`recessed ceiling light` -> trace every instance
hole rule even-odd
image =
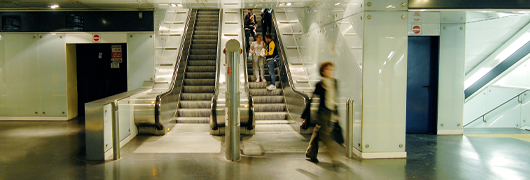
[[[176,7],[178,5],[174,4],[170,4],[171,7]]]
[[[183,5],[181,4],[177,4],[178,7],[183,7]]]
[[[282,6],[285,6],[286,3],[281,3],[278,5]]]
[[[289,2],[285,4],[288,6],[291,6],[293,4]]]
[[[54,9],[59,7],[59,5],[53,5],[49,6],[50,8]]]
[[[337,2],[339,3],[335,3],[335,6],[337,6],[341,5],[341,2]]]

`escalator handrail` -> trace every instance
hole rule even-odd
[[[509,102],[514,99],[517,98],[523,94],[529,91],[530,91],[530,89],[526,89],[528,90],[525,90],[520,93],[519,93],[506,101],[501,104],[497,106],[491,110],[479,116],[472,121],[464,125],[463,127],[465,127],[469,125],[482,118],[483,118],[490,113],[501,107]],[[483,121],[485,121],[484,118]]]
[[[197,9],[193,10],[191,8],[189,12],[188,10],[188,16],[184,30],[182,34],[180,49],[179,55],[177,56],[177,60],[174,69],[174,71],[169,88],[171,88],[169,90],[163,93],[156,96],[155,103],[155,126],[158,130],[162,130],[163,129],[163,125],[160,121],[160,106],[162,96],[166,96],[172,93],[173,92],[177,77],[179,68],[180,68],[180,63],[183,59],[182,56],[184,52],[184,48],[190,23],[192,11],[196,11],[198,10]],[[188,59],[190,50],[191,43],[189,43],[188,46],[188,51],[186,55],[186,60]],[[194,22],[192,29],[193,30],[195,26]],[[191,38],[193,38],[193,33],[191,33]],[[197,16],[197,12],[194,15]],[[195,17],[195,21],[196,21],[196,17]]]
[[[283,42],[278,28],[277,23],[275,16],[275,12],[277,11],[273,11],[272,17],[272,21],[274,24],[274,28],[276,32],[276,38],[278,42],[279,43],[277,43],[282,52],[278,53],[282,56],[282,60],[284,60],[281,62],[286,72],[288,82],[290,87],[292,91],[301,96],[304,98],[304,103],[305,105],[308,101],[309,103],[309,96],[306,94],[296,89],[296,86],[295,88],[294,84],[290,69],[289,64],[286,57],[287,57],[285,53],[285,48],[281,42]]]
[[[211,124],[210,125],[213,131],[218,129],[217,118],[217,114],[216,109],[217,99],[219,91],[219,80],[220,74],[221,54],[221,40],[222,26],[221,22],[223,17],[223,9],[219,9],[218,32],[217,50],[216,65],[216,69],[215,78],[214,83],[215,81],[214,95],[212,96],[211,103]]]
[[[243,42],[242,43],[245,50],[243,51],[244,67],[244,75],[245,79],[244,84],[246,94],[247,92],[247,96],[249,103],[249,120],[247,126],[247,130],[252,130],[253,129],[255,124],[254,121],[254,103],[253,103],[249,88],[248,75],[248,54],[247,54],[245,45],[250,47],[250,44],[245,44],[246,40],[246,33],[244,27],[244,9],[241,10],[242,15],[240,18],[243,23],[241,27],[242,37]]]

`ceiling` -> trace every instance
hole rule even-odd
[[[60,7],[54,10],[136,10],[134,9],[140,10],[162,8],[170,8],[170,4],[180,4],[184,7],[189,8],[228,8],[273,7],[308,7],[317,2],[324,2],[327,0],[107,0],[38,0],[0,0],[0,11],[9,11],[22,10],[26,11],[31,10],[51,10],[50,6],[56,4],[60,6]],[[333,2],[339,2],[339,0],[334,0]],[[288,6],[287,3],[291,4]]]

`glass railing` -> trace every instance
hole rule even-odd
[[[463,122],[465,123],[464,128],[520,128],[526,126],[530,126],[530,112],[530,97],[530,89],[526,89],[521,92],[494,107],[487,107],[488,103],[478,101],[474,102],[477,106],[473,107],[476,112],[478,108],[479,109],[486,110],[486,112],[482,114],[468,122]],[[485,101],[493,101],[494,98],[499,96],[494,96],[487,98],[481,98]],[[469,113],[470,109],[466,109],[467,113]],[[482,94],[486,95],[485,93]]]

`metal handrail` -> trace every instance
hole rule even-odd
[[[353,133],[354,111],[353,107],[354,103],[354,100],[349,98],[348,98],[346,102],[346,142],[346,156],[350,158],[354,157],[353,156],[353,144],[354,146],[353,138],[354,134]]]
[[[277,43],[281,50],[282,62],[286,71],[287,78],[289,83],[289,85],[293,92],[300,95],[300,96],[304,97],[304,103],[310,102],[309,101],[309,96],[306,94],[296,89],[296,86],[295,88],[289,65],[289,63],[287,63],[287,57],[285,53],[285,48],[281,42],[283,42],[283,41],[280,34],[279,35],[279,30],[277,24],[275,16],[275,12],[274,10],[272,16],[273,25],[274,23],[274,28],[276,32],[276,36],[278,43]]]
[[[212,130],[216,130],[218,129],[217,118],[217,114],[216,110],[217,99],[219,91],[219,80],[220,74],[221,54],[221,43],[222,29],[221,25],[223,16],[223,9],[219,9],[218,31],[218,41],[217,48],[216,67],[216,71],[215,78],[214,83],[215,81],[214,95],[212,96],[211,103],[211,122],[210,126]]]
[[[491,110],[476,118],[472,121],[464,125],[463,127],[465,127],[482,118],[483,122],[487,122],[485,120],[485,116],[490,113],[494,111],[502,106],[506,104],[512,100],[519,97],[521,95],[529,91],[530,91],[530,89],[528,89],[514,96],[508,100],[497,106]]]
[[[246,51],[246,46],[250,46],[250,44],[244,44],[246,41],[246,34],[244,28],[244,17],[245,16],[241,16],[241,22],[243,22],[242,27],[241,25],[242,38],[245,50],[243,51],[244,65],[244,75],[245,79],[244,84],[245,89],[249,103],[249,110],[250,108],[249,116],[249,120],[247,126],[248,131],[253,129],[255,124],[254,113],[254,103],[253,103],[249,88],[248,75],[248,55]],[[245,10],[241,10],[242,14],[243,15]]]
[[[191,13],[194,10],[189,10],[191,11],[188,11],[188,16],[186,25],[182,34],[182,38],[179,55],[178,55],[176,63],[174,68],[174,72],[172,78],[171,83],[169,87],[170,89],[164,93],[157,95],[155,101],[155,126],[158,130],[162,130],[163,129],[163,125],[160,121],[160,108],[161,98],[162,96],[166,96],[172,93],[174,89],[174,86],[176,82],[178,71],[180,67],[180,63],[182,60],[182,55],[184,51],[184,48],[187,36],[187,32],[189,28],[189,25],[191,17]],[[188,51],[186,55],[186,61],[189,57],[189,55],[191,44],[190,42],[188,46]],[[194,29],[195,25],[195,23],[194,22],[192,29]],[[197,12],[196,14],[195,12],[195,22],[196,20]],[[193,33],[191,33],[191,38],[189,39],[193,38]]]

